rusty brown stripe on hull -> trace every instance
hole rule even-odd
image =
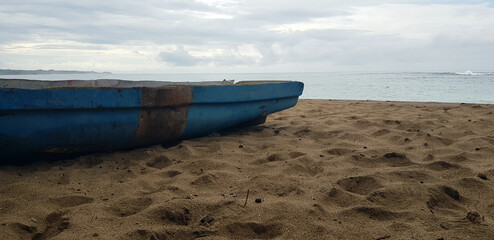
[[[137,130],[132,145],[139,146],[162,143],[171,140],[179,139],[185,129],[188,111],[189,107],[193,100],[192,89],[190,86],[170,86],[159,88],[142,88],[142,108],[140,112]]]

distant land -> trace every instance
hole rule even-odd
[[[40,70],[42,69],[34,70],[20,70],[4,69],[0,69],[0,75],[31,75],[52,74],[89,74],[93,73],[102,74],[111,74],[111,72],[103,72],[85,71],[65,70],[52,70],[54,69],[46,70]]]

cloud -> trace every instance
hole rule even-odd
[[[169,52],[162,52],[158,55],[159,59],[160,60],[171,64],[177,66],[194,66],[200,63],[201,61],[202,60],[191,55],[186,51],[185,50],[183,46],[179,46],[175,51]]]
[[[60,66],[76,70],[81,66],[92,66],[95,70],[116,72],[125,70],[140,71],[238,71],[292,71],[294,66],[301,71],[360,70],[463,70],[467,64],[471,70],[492,70],[490,64],[494,59],[489,52],[494,52],[494,9],[491,3],[478,1],[375,0],[363,1],[309,0],[305,1],[285,0],[260,1],[210,0],[184,1],[178,0],[108,1],[14,0],[5,0],[0,7],[0,59],[0,68],[25,68],[26,64],[35,68],[54,68]]]
[[[178,46],[174,51],[162,51],[158,56],[159,60],[160,60],[175,66],[195,66],[199,65],[218,66],[245,66],[255,64],[260,61],[262,57],[261,53],[256,50],[252,45],[244,45],[234,49],[209,49],[205,50],[201,48],[197,48],[195,51],[186,51],[183,46]]]

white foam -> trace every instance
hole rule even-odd
[[[473,76],[484,75],[481,73],[475,73],[470,70],[467,70],[467,71],[460,73],[462,72],[457,72],[454,74],[463,75],[468,75]]]

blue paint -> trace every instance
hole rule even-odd
[[[42,109],[70,109],[101,108],[117,108],[121,107],[130,108],[136,108],[141,106],[142,93],[142,89],[138,88],[132,89],[90,88],[88,89],[48,89],[40,90],[18,89],[0,89],[0,110],[19,110]]]
[[[142,94],[142,89],[118,89],[102,88],[100,89],[51,89],[37,90],[15,89],[0,89],[0,163],[2,157],[20,157],[55,150],[60,152],[73,151],[88,152],[103,149],[119,148],[131,146],[138,124]]]
[[[188,138],[206,135],[212,132],[231,127],[240,123],[255,119],[260,116],[266,110],[268,114],[275,112],[294,106],[299,98],[297,97],[293,97],[289,98],[286,98],[271,100],[229,103],[207,104],[195,104],[190,106],[189,109],[186,128],[184,131],[183,138]]]
[[[192,86],[193,96],[193,103],[213,103],[236,102],[258,101],[262,100],[300,96],[302,93],[304,85],[300,82],[283,82],[279,83],[270,83],[250,85],[236,85],[214,86]]]
[[[216,86],[208,87],[193,87],[193,100],[194,104],[189,107],[186,128],[182,137],[187,138],[204,135],[218,130],[225,129],[238,124],[244,122],[257,118],[266,110],[268,114],[289,108],[295,105],[303,90],[304,85],[300,82],[288,82],[284,83],[271,83],[251,85]]]
[[[8,156],[27,156],[33,153],[40,152],[45,152],[55,148],[60,152],[67,151],[77,151],[86,152],[104,149],[121,148],[124,146],[130,146],[134,137],[138,124],[139,109],[109,109],[95,110],[39,111],[19,111],[14,114],[0,117],[0,138],[0,154]]]

